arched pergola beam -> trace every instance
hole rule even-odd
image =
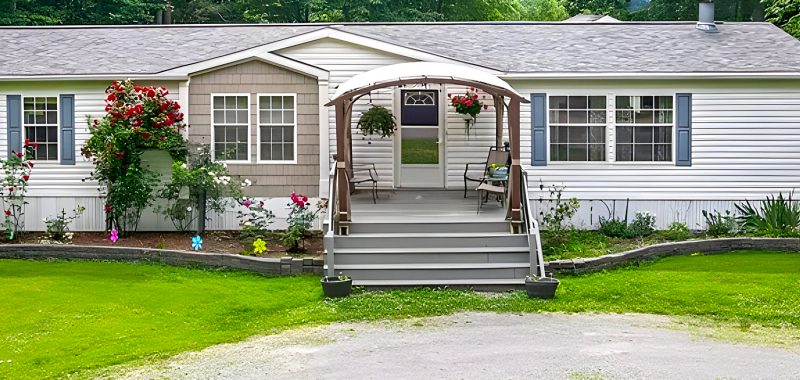
[[[339,101],[351,99],[367,94],[375,90],[392,87],[397,87],[414,84],[451,84],[472,87],[479,89],[493,96],[498,96],[507,97],[511,99],[518,98],[522,104],[531,102],[514,91],[513,91],[478,81],[454,78],[433,78],[424,76],[415,78],[404,78],[391,81],[380,82],[367,86],[354,89],[338,96],[324,105],[329,106],[335,105]]]

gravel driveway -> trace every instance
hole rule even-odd
[[[200,352],[179,355],[165,362],[123,373],[120,378],[221,379],[531,379],[716,379],[720,378],[753,379],[800,379],[800,356],[798,352],[728,343],[694,337],[686,332],[657,327],[670,324],[670,318],[645,315],[541,314],[516,315],[510,314],[465,313],[450,316],[393,322],[339,324],[289,331],[278,335],[257,337],[239,343],[214,346]]]

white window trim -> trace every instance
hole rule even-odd
[[[610,92],[606,91],[602,92],[595,90],[570,90],[566,92],[557,92],[547,93],[546,106],[547,111],[546,120],[547,136],[546,150],[547,166],[559,166],[568,167],[588,165],[598,167],[641,166],[655,166],[674,167],[676,163],[677,106],[676,101],[677,92],[652,91],[653,90],[630,90]],[[616,96],[671,96],[673,100],[672,148],[672,161],[616,161],[616,155]],[[607,114],[606,123],[606,161],[554,161],[550,159],[551,146],[550,139],[550,98],[559,96],[607,96],[606,109]]]
[[[248,164],[252,163],[251,148],[252,150],[252,114],[251,93],[211,93],[210,96],[209,112],[210,120],[210,138],[211,144],[210,149],[211,157],[215,158],[215,136],[214,105],[214,97],[235,96],[247,96],[247,132],[247,160],[214,160],[218,162],[224,162],[228,164]]]
[[[559,93],[553,94],[547,94],[546,105],[546,120],[547,140],[546,144],[547,148],[546,155],[548,166],[552,164],[557,165],[591,165],[611,163],[609,154],[611,143],[609,140],[610,114],[608,93],[600,93],[589,91],[584,93],[579,92],[566,94]],[[550,159],[551,155],[550,129],[551,125],[550,113],[552,109],[550,107],[550,98],[560,96],[572,97],[583,96],[591,97],[594,96],[606,96],[606,108],[604,109],[606,113],[606,123],[602,124],[594,124],[588,123],[588,112],[587,115],[587,123],[575,124],[568,123],[558,124],[558,126],[568,127],[573,126],[584,127],[582,126],[595,127],[600,127],[602,126],[606,128],[605,135],[606,140],[605,145],[606,160],[600,161],[553,161]],[[587,111],[591,111],[595,109],[587,109]]]
[[[53,165],[60,165],[61,161],[61,137],[62,133],[61,116],[61,94],[43,93],[30,93],[26,94],[20,94],[20,112],[21,122],[20,141],[24,154],[24,148],[25,140],[27,137],[24,111],[24,100],[27,96],[28,98],[45,97],[56,97],[56,108],[57,146],[56,159],[50,160],[32,159],[37,163]],[[6,149],[7,153],[10,153],[8,141],[6,141]]]
[[[298,117],[299,115],[297,102],[298,98],[297,93],[256,93],[256,116],[257,120],[256,127],[256,136],[257,164],[298,164]],[[294,103],[294,121],[293,125],[294,137],[293,141],[294,145],[293,150],[293,154],[294,158],[291,160],[262,160],[261,155],[261,119],[260,98],[263,96],[292,96]]]

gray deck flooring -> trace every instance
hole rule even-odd
[[[492,199],[482,207],[478,214],[478,195],[475,191],[468,193],[468,198],[463,198],[463,191],[451,190],[407,189],[379,190],[377,205],[373,204],[371,194],[365,190],[360,190],[352,195],[353,223],[376,222],[440,222],[457,221],[462,222],[473,221],[480,222],[505,220],[505,210],[499,203]]]

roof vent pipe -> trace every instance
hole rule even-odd
[[[715,16],[715,7],[714,0],[700,0],[699,5],[699,16],[696,28],[705,32],[712,33],[718,33],[719,31],[714,22]]]

